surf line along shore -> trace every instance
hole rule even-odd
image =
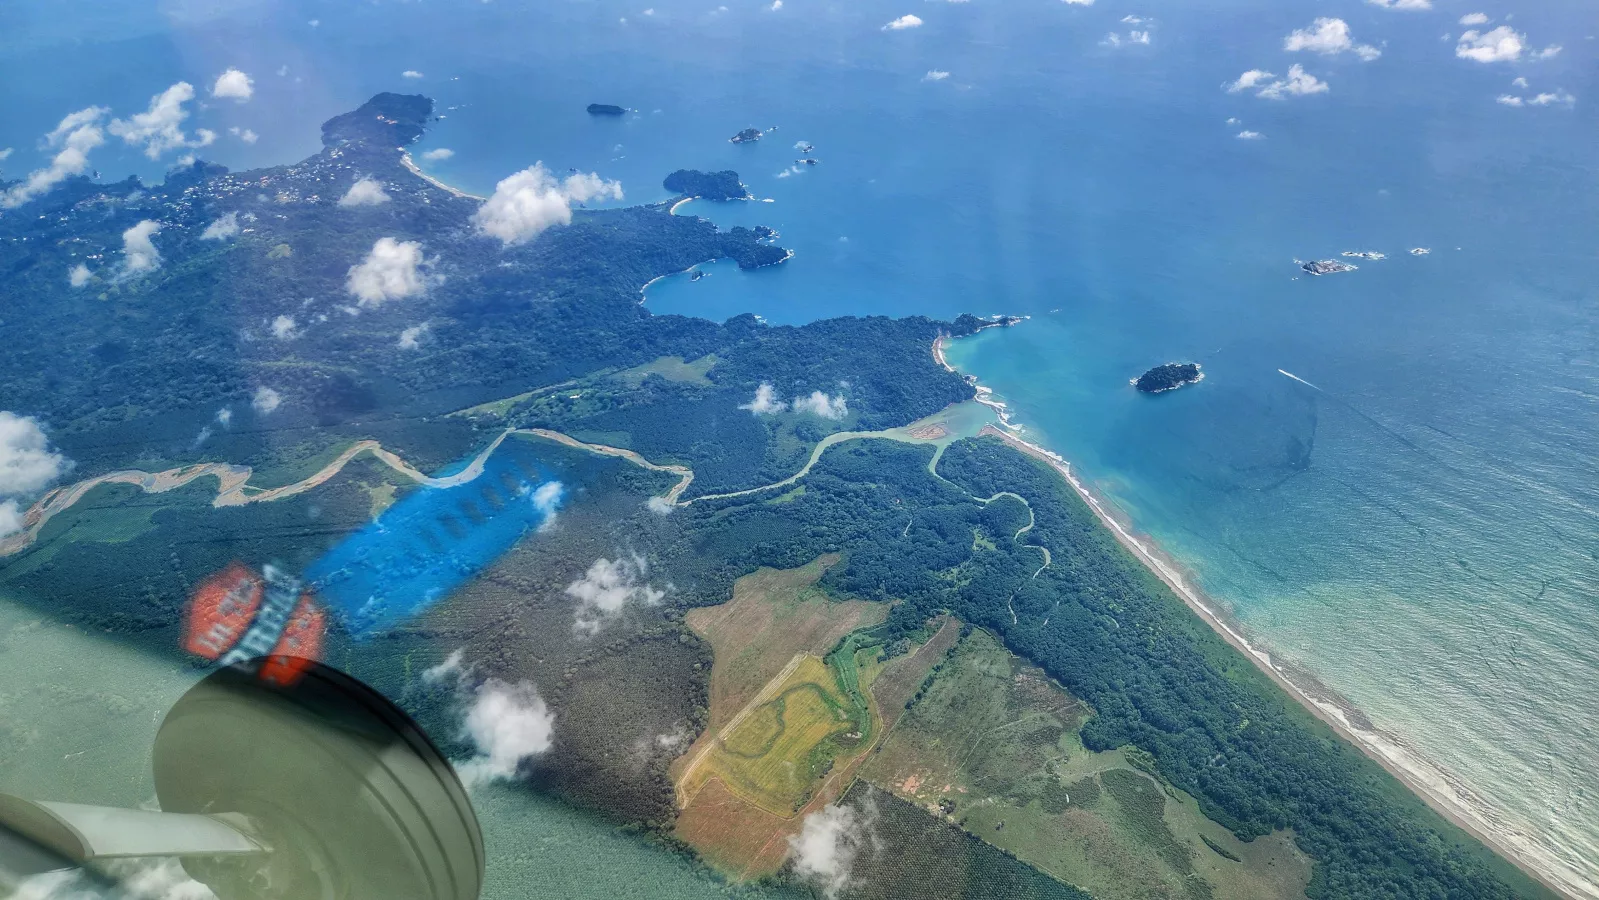
[[[1041,461],[1056,471],[1072,488],[1118,542],[1173,591],[1207,625],[1321,721],[1386,770],[1443,817],[1494,850],[1534,880],[1564,897],[1587,897],[1585,886],[1567,876],[1559,862],[1546,857],[1534,839],[1512,824],[1501,820],[1468,786],[1409,747],[1404,740],[1375,726],[1355,706],[1310,674],[1281,661],[1247,638],[1240,627],[1219,611],[1216,602],[1188,583],[1179,564],[1138,535],[1072,471],[1070,464],[1058,454],[1018,436],[1019,426],[1005,419],[1002,428],[986,424],[977,434],[996,437],[1015,449]],[[945,336],[934,340],[933,355],[938,364],[976,384],[974,377],[960,373],[945,358]],[[996,400],[985,404],[996,408]]]

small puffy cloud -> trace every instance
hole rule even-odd
[[[1569,93],[1563,91],[1540,93],[1528,100],[1529,104],[1537,106],[1560,105],[1570,106],[1574,105],[1575,97]]]
[[[104,107],[90,107],[67,115],[45,138],[46,146],[57,150],[49,165],[31,172],[24,180],[0,193],[0,208],[13,208],[47,192],[69,177],[81,174],[88,169],[88,153],[104,143],[104,134],[98,123],[110,111]]]
[[[1100,42],[1102,46],[1119,47],[1123,41],[1117,33],[1112,32],[1107,34],[1107,36]]]
[[[500,239],[505,246],[525,243],[551,227],[571,223],[571,205],[597,199],[623,199],[620,182],[606,180],[594,173],[569,175],[564,181],[556,179],[540,162],[500,181],[494,193],[473,215],[473,221],[479,233]]]
[[[524,762],[549,750],[553,743],[554,715],[531,682],[525,681],[513,684],[490,678],[472,692],[461,732],[462,738],[471,741],[477,751],[473,757],[456,767],[467,787],[513,779]]]
[[[397,348],[404,350],[413,350],[419,348],[421,339],[429,332],[431,326],[427,323],[423,323],[403,329],[397,342]]]
[[[1094,0],[1062,0],[1066,3],[1072,5],[1080,5],[1089,6],[1093,5]]]
[[[1236,93],[1248,90],[1262,84],[1275,77],[1273,73],[1259,69],[1253,69],[1243,73],[1238,79],[1224,86],[1229,93]]]
[[[257,388],[252,398],[251,403],[252,408],[257,414],[264,415],[270,414],[280,408],[282,404],[282,395],[274,389],[262,386]]]
[[[772,0],[769,10],[774,12],[783,9],[783,0]]]
[[[293,317],[286,315],[279,315],[272,322],[270,328],[273,337],[279,340],[292,340],[300,335],[296,321]]]
[[[13,148],[7,147],[3,149],[0,149],[0,162],[3,162],[11,156],[13,152]]]
[[[403,78],[410,79],[420,79],[424,77],[422,72],[415,70],[406,70],[401,73]]]
[[[641,556],[613,559],[598,558],[583,575],[565,588],[565,593],[578,600],[573,631],[585,635],[594,635],[609,621],[621,615],[629,604],[651,606],[659,605],[666,592],[650,586],[645,580],[648,573],[647,561]]]
[[[923,20],[913,14],[906,14],[891,21],[883,26],[882,30],[901,30],[919,27],[923,24]]]
[[[1405,11],[1423,11],[1432,9],[1431,0],[1367,0],[1368,3],[1387,9]]]
[[[84,286],[92,279],[92,275],[87,265],[83,263],[79,263],[69,270],[69,285],[74,288],[79,288]]]
[[[1135,44],[1150,44],[1150,31],[1133,30],[1128,33],[1128,42]]]
[[[1505,62],[1518,60],[1526,48],[1526,36],[1516,32],[1510,26],[1502,25],[1486,32],[1468,30],[1460,36],[1456,49],[1456,57],[1484,63]]]
[[[45,487],[58,478],[68,466],[66,459],[52,448],[39,422],[32,417],[20,416],[7,411],[0,411],[0,496],[31,494]]]
[[[223,407],[216,414],[215,419],[218,424],[225,428],[230,427],[233,414],[231,407]]]
[[[1242,120],[1236,117],[1229,117],[1224,123],[1230,126],[1242,124],[1241,123]]]
[[[195,97],[195,90],[189,83],[180,81],[152,98],[148,110],[125,119],[114,119],[107,129],[131,146],[143,146],[145,155],[151,159],[156,159],[169,150],[208,145],[215,136],[212,132],[200,130],[198,140],[192,142],[180,126],[190,115],[184,105]]]
[[[1236,135],[1237,139],[1244,140],[1262,140],[1265,136],[1261,132],[1250,130],[1242,130]]]
[[[823,418],[833,420],[841,420],[848,414],[847,400],[841,395],[831,397],[818,389],[807,396],[796,397],[791,404],[796,413],[808,412]]]
[[[152,239],[153,235],[161,230],[161,224],[152,220],[143,220],[123,232],[123,265],[122,272],[126,277],[155,270],[161,263],[161,256]]]
[[[767,415],[779,413],[786,409],[786,403],[777,399],[775,388],[769,382],[761,382],[757,388],[754,397],[749,404],[740,404],[739,408],[749,410],[755,415]]]
[[[951,74],[947,71],[935,69],[928,71],[923,77],[923,81],[933,82],[940,81],[947,79]]]
[[[828,900],[832,900],[852,884],[851,869],[863,850],[875,849],[875,839],[872,832],[873,811],[868,807],[861,811],[849,806],[828,805],[805,817],[800,833],[788,838],[790,860],[796,876],[817,886]]]
[[[0,539],[22,530],[24,526],[24,514],[16,500],[0,501]]]
[[[563,483],[559,481],[547,481],[534,489],[529,499],[534,508],[543,514],[545,518],[538,527],[539,532],[545,531],[553,527],[556,515],[565,493],[565,489]]]
[[[1327,55],[1336,55],[1347,52],[1353,52],[1363,60],[1370,61],[1381,55],[1381,51],[1371,45],[1357,44],[1353,41],[1348,24],[1340,18],[1321,17],[1314,20],[1310,28],[1296,29],[1284,39],[1284,50],[1291,52],[1306,51]]]
[[[1518,77],[1512,81],[1512,86],[1515,87],[1524,89],[1529,87],[1529,81],[1524,77]]]
[[[413,241],[399,241],[389,236],[378,240],[364,260],[348,270],[346,287],[360,308],[376,308],[387,302],[423,294],[437,280],[427,273],[421,243]]]
[[[1143,17],[1129,14],[1125,16],[1120,20],[1123,24],[1134,25],[1142,25],[1152,20]]]
[[[354,183],[338,202],[339,206],[348,208],[380,205],[389,202],[391,198],[385,191],[382,183],[368,176],[363,176]]]
[[[1490,17],[1481,12],[1475,12],[1464,15],[1458,20],[1460,25],[1469,26],[1474,26],[1486,24],[1490,21]]]
[[[234,126],[229,128],[229,133],[240,140],[247,144],[253,144],[258,141],[259,135],[251,129]]]
[[[1258,69],[1246,71],[1238,79],[1223,86],[1230,94],[1254,89],[1257,96],[1269,99],[1281,99],[1290,96],[1324,93],[1329,90],[1328,84],[1305,72],[1302,66],[1295,64],[1290,67],[1286,77],[1278,79],[1273,73]]]
[[[423,152],[422,159],[429,161],[440,161],[449,159],[454,156],[454,151],[448,148],[436,148]]]
[[[663,497],[653,496],[646,502],[646,508],[654,514],[663,516],[671,514],[675,509],[675,505]]]
[[[1507,94],[1502,94],[1497,98],[1496,102],[1502,105],[1513,107],[1522,107],[1524,103],[1523,97]]]
[[[1564,48],[1560,45],[1551,45],[1536,53],[1536,59],[1547,59],[1558,55]]]
[[[253,95],[253,81],[247,74],[236,68],[230,67],[216,79],[211,90],[211,96],[221,99],[231,99],[241,103],[249,100]]]
[[[456,682],[466,674],[468,670],[464,663],[464,648],[457,648],[451,652],[439,663],[424,670],[420,676],[424,684],[432,685],[450,682]]]
[[[209,224],[202,232],[200,236],[201,240],[224,240],[238,235],[241,230],[236,212],[229,212]]]

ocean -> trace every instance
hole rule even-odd
[[[1519,61],[1483,63],[1455,55],[1464,5],[1402,12],[1352,0],[1311,4],[1099,2],[727,2],[575,0],[342,4],[171,0],[85,4],[105,14],[66,23],[45,0],[15,0],[0,12],[0,82],[7,86],[0,147],[17,147],[3,171],[17,174],[39,164],[38,139],[67,112],[98,103],[126,116],[178,78],[202,85],[230,65],[253,74],[257,96],[246,104],[206,100],[190,122],[223,135],[200,154],[238,169],[291,161],[317,149],[317,124],[383,89],[429,93],[444,116],[418,149],[451,148],[452,158],[422,164],[435,176],[477,194],[535,161],[621,179],[629,203],[665,199],[660,179],[675,168],[736,169],[762,203],[690,203],[680,213],[777,228],[794,259],[751,273],[716,263],[700,281],[669,277],[648,289],[648,309],[718,319],[749,311],[782,324],[844,314],[1018,314],[1029,320],[953,344],[948,359],[995,390],[1029,438],[1064,455],[1097,493],[1174,558],[1260,645],[1326,683],[1445,778],[1461,802],[1577,894],[1599,892],[1599,459],[1599,135],[1596,21],[1581,3],[1518,10],[1508,23],[1528,44]],[[1285,51],[1285,35],[1332,15],[1380,57]],[[1222,88],[1250,68],[1285,76],[1297,63],[1329,90],[1275,100]],[[1170,359],[1202,363],[1205,382],[1154,398],[1135,393],[1127,379]],[[1293,263],[1351,250],[1387,253],[1346,274],[1308,278]],[[93,157],[105,176],[159,175],[163,165],[109,144]],[[725,138],[744,127],[777,128],[758,144],[732,145]],[[636,109],[621,120],[589,118],[590,101]],[[811,142],[818,166],[794,167],[799,140]],[[226,132],[237,125],[261,136],[247,145]],[[910,13],[921,26],[885,28]]]

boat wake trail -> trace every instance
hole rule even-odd
[[[1325,391],[1317,386],[1298,376],[1279,368],[1277,371],[1281,374],[1291,379],[1306,385],[1314,389],[1325,393]]]
[[[1314,389],[1335,403],[1349,410],[1375,427],[1410,449],[1432,458],[1424,449],[1400,433],[1350,403],[1345,401],[1312,383],[1279,367],[1279,373],[1295,381]]]

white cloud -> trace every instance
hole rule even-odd
[[[1251,89],[1275,77],[1273,73],[1259,69],[1253,69],[1243,73],[1238,79],[1224,86],[1229,93],[1236,93]]]
[[[1407,11],[1423,11],[1432,9],[1431,0],[1367,0],[1368,3],[1387,9]]]
[[[947,79],[951,74],[947,71],[934,69],[928,71],[923,77],[923,81],[935,82]]]
[[[913,28],[921,26],[924,23],[922,19],[912,14],[906,14],[891,21],[883,26],[882,30],[901,30]]]
[[[151,237],[162,229],[158,222],[146,219],[137,223],[123,232],[124,255],[122,272],[126,277],[154,270],[161,265],[161,256]]]
[[[208,225],[199,236],[203,240],[224,240],[238,235],[241,230],[236,212],[228,212]]]
[[[403,78],[412,79],[420,79],[424,77],[422,72],[415,70],[406,70],[401,73]]]
[[[142,145],[147,158],[156,159],[167,150],[208,145],[215,136],[212,132],[201,130],[197,141],[191,141],[180,126],[190,115],[184,105],[195,96],[194,88],[189,83],[181,81],[152,97],[148,111],[134,115],[127,120],[114,119],[107,129],[133,147]]]
[[[1536,58],[1541,59],[1547,59],[1558,55],[1564,48],[1560,45],[1550,45],[1537,53]]]
[[[863,813],[849,806],[828,805],[804,818],[800,834],[788,837],[789,855],[796,876],[819,887],[828,900],[832,900],[851,884],[851,869],[862,851],[875,845],[871,824],[874,815],[869,807]]]
[[[1529,81],[1524,77],[1518,77],[1512,81],[1512,86],[1515,87],[1524,89],[1529,87]]]
[[[544,515],[544,519],[538,527],[538,531],[547,531],[555,525],[555,517],[565,493],[564,485],[559,481],[549,481],[538,486],[532,493],[530,501],[534,507]]]
[[[504,245],[520,244],[532,239],[551,227],[571,223],[571,203],[608,198],[622,200],[622,187],[618,181],[607,181],[593,173],[572,175],[560,182],[540,163],[500,180],[494,193],[472,216],[479,233],[500,239]]]
[[[1241,124],[1242,120],[1236,117],[1229,117],[1224,123],[1230,126]]]
[[[472,741],[477,751],[474,757],[456,767],[468,787],[515,778],[521,763],[549,750],[553,742],[554,715],[531,682],[522,681],[514,685],[490,678],[474,691],[464,721],[461,736]]]
[[[1116,33],[1112,32],[1107,34],[1107,36],[1100,42],[1102,46],[1119,47],[1122,42],[1120,36]]]
[[[0,162],[3,162],[11,156],[13,152],[13,148],[7,147],[0,150]]]
[[[1485,24],[1490,21],[1490,17],[1484,13],[1480,12],[1475,12],[1464,15],[1458,20],[1460,25],[1469,26],[1473,26]]]
[[[1250,70],[1244,73],[1236,80],[1223,86],[1230,94],[1248,90],[1256,90],[1257,96],[1270,99],[1282,99],[1288,96],[1308,95],[1327,92],[1329,88],[1327,83],[1305,72],[1302,66],[1293,64],[1284,78],[1278,78],[1272,73],[1258,69]]]
[[[831,397],[818,389],[807,396],[796,397],[791,404],[796,413],[808,412],[829,420],[841,420],[848,414],[847,401],[842,395]]]
[[[757,387],[754,397],[750,403],[740,405],[739,408],[749,410],[756,415],[775,414],[786,410],[786,403],[777,399],[775,388],[769,383],[763,382]]]
[[[1080,5],[1089,6],[1093,5],[1094,0],[1063,0],[1063,2],[1073,5]]]
[[[22,530],[24,526],[24,514],[16,500],[0,501],[0,539]]]
[[[1336,55],[1346,52],[1353,52],[1363,60],[1370,61],[1381,55],[1381,51],[1370,45],[1354,44],[1348,24],[1340,18],[1321,17],[1314,20],[1310,28],[1293,30],[1284,40],[1284,50],[1291,52],[1308,51],[1326,55]]]
[[[215,419],[218,424],[225,428],[230,426],[233,414],[231,407],[223,407],[216,414]]]
[[[613,560],[598,558],[583,575],[565,588],[565,593],[578,600],[574,622],[574,632],[586,635],[596,634],[609,621],[617,618],[630,603],[651,606],[659,605],[666,592],[652,587],[644,580],[648,573],[647,560],[635,554],[630,557]]]
[[[58,478],[68,466],[66,459],[50,447],[45,434],[37,419],[0,410],[0,496],[30,494],[45,487]]]
[[[349,268],[346,287],[361,308],[376,308],[386,302],[423,294],[437,280],[425,271],[426,264],[420,242],[400,241],[390,237],[379,238],[363,262]]]
[[[448,148],[436,148],[423,152],[422,159],[429,161],[441,161],[453,157],[454,151]]]
[[[1130,14],[1125,16],[1120,20],[1123,24],[1136,25],[1144,24],[1152,20],[1139,16]]]
[[[0,194],[0,208],[14,208],[48,191],[69,177],[81,174],[88,169],[88,153],[104,143],[104,135],[98,123],[109,110],[104,107],[90,107],[67,115],[45,138],[46,146],[59,149],[48,166],[31,172],[23,181]]]
[[[1569,93],[1562,91],[1539,93],[1528,101],[1532,105],[1540,106],[1555,105],[1564,105],[1569,106],[1574,105],[1575,97]]]
[[[262,386],[257,388],[252,398],[251,404],[254,411],[259,414],[264,415],[269,414],[277,410],[282,405],[282,395],[274,389]]]
[[[379,205],[389,202],[391,198],[385,191],[382,183],[368,176],[364,176],[355,182],[341,198],[338,202],[339,206],[348,208]]]
[[[258,134],[251,129],[234,126],[229,128],[229,133],[247,144],[255,144],[259,138]]]
[[[74,288],[82,287],[88,283],[93,276],[85,263],[80,263],[69,270],[69,285]]]
[[[671,514],[675,509],[675,505],[663,497],[653,496],[646,502],[647,509],[652,513],[663,516]]]
[[[293,317],[286,315],[278,315],[271,324],[270,329],[274,337],[279,340],[292,340],[300,335],[296,321]]]
[[[1261,132],[1249,130],[1242,130],[1235,136],[1239,139],[1244,140],[1262,140],[1265,136]]]
[[[1496,102],[1502,105],[1513,107],[1522,107],[1524,103],[1523,97],[1507,94],[1502,94],[1497,98]]]
[[[770,11],[777,11],[783,9],[783,0],[773,0],[769,8]]]
[[[424,684],[434,685],[448,681],[453,682],[457,681],[468,672],[468,668],[464,665],[464,648],[457,648],[449,653],[441,662],[424,670],[420,676]]]
[[[216,79],[211,90],[212,97],[231,99],[241,103],[249,100],[253,95],[253,81],[247,74],[236,68],[230,67]]]
[[[1150,31],[1133,30],[1128,33],[1128,42],[1135,44],[1144,44],[1146,45],[1150,43]]]
[[[1461,35],[1456,50],[1457,57],[1484,63],[1512,61],[1520,58],[1526,46],[1526,36],[1516,32],[1509,26],[1502,25],[1484,33],[1469,29]]]
[[[397,342],[397,348],[404,350],[413,350],[419,348],[421,338],[427,334],[430,329],[429,323],[423,323],[403,329]]]

